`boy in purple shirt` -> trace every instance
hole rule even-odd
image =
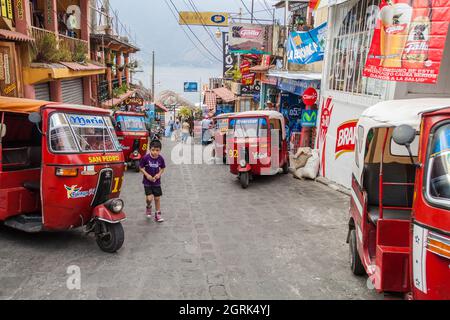
[[[162,194],[161,181],[161,177],[164,172],[166,167],[164,159],[160,154],[161,152],[162,146],[161,141],[155,140],[150,143],[150,152],[143,157],[140,162],[140,169],[144,176],[143,181],[146,197],[147,207],[146,214],[148,218],[152,218],[152,202],[155,201],[156,212],[155,217],[155,221],[160,222],[164,221],[161,215],[161,198]]]

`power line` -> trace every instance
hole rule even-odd
[[[187,23],[186,25],[187,27],[195,38],[197,39],[200,44],[213,58],[219,62],[222,62],[222,60],[216,57],[204,44],[198,37],[192,29]],[[179,16],[180,13],[178,9],[175,5],[172,0],[169,0],[172,5]],[[185,24],[186,22],[182,16],[181,18]],[[165,0],[166,4],[169,5],[167,1],[168,0]],[[176,20],[176,15],[175,18]]]
[[[248,7],[243,0],[240,0],[241,4],[242,3],[246,10],[251,16],[258,24],[262,25],[258,19],[257,20],[254,14]]]
[[[199,11],[196,6],[192,0],[188,0],[195,13],[196,13],[201,22],[202,26],[208,34],[212,41],[216,46],[219,50],[221,52],[222,52],[222,48],[221,46],[216,39],[212,34],[210,30],[208,29],[204,23],[204,21]],[[185,1],[186,3],[186,0]]]
[[[180,27],[191,42],[204,57],[208,59],[212,62],[213,61],[210,57],[205,55],[205,54],[198,46],[193,40],[182,26],[180,26]],[[174,11],[173,9],[166,0],[165,1],[166,5],[167,5],[174,17],[176,21],[178,21],[177,16]],[[221,60],[220,60],[213,55],[209,50],[207,50],[215,59],[221,62]],[[197,38],[197,39],[202,45],[202,42]]]

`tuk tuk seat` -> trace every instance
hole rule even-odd
[[[368,201],[367,206],[368,214],[370,221],[376,225],[380,217],[379,189],[380,177],[380,163],[370,163],[364,165],[364,188],[367,192]],[[391,207],[412,208],[414,189],[413,185],[384,185],[383,190],[383,207]],[[415,166],[411,164],[391,163],[383,163],[383,181],[395,183],[414,183],[416,170]],[[411,217],[411,210],[403,210],[390,208],[388,209],[383,209],[383,219],[402,220],[409,220]]]

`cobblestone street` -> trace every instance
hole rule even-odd
[[[110,255],[99,250],[92,236],[85,236],[80,230],[68,232],[30,235],[0,226],[0,299],[318,299],[378,299],[382,298],[366,286],[366,278],[357,278],[352,275],[349,266],[346,240],[348,216],[348,197],[316,182],[294,180],[291,174],[256,178],[247,190],[242,190],[236,177],[230,174],[227,166],[211,165],[176,165],[169,163],[171,142],[165,141],[163,150],[168,166],[163,182],[163,217],[167,220],[161,225],[146,219],[141,175],[131,171],[127,172],[122,192],[128,218],[124,223],[125,245],[117,254]],[[68,267],[73,265],[81,268],[81,290],[67,290]]]

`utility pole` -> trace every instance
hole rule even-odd
[[[252,0],[251,9],[251,24],[253,24],[254,16],[254,0]]]
[[[152,101],[154,104],[156,100],[155,97],[155,53],[156,52],[152,51]]]
[[[285,0],[285,25],[286,37],[286,41],[288,41],[289,35],[289,24],[288,20],[289,16],[289,0]],[[285,51],[284,58],[284,65],[286,72],[288,69],[288,64],[287,55]],[[286,49],[285,50],[286,52]]]

